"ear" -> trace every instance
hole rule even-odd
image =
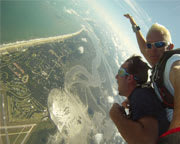
[[[168,48],[168,50],[172,50],[174,48],[174,44],[171,43]]]
[[[134,81],[134,77],[131,73],[130,76],[129,74],[127,78],[128,80],[130,82]]]

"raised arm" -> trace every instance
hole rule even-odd
[[[174,107],[173,120],[171,121],[170,128],[171,129],[175,128],[180,127],[180,61],[176,61],[176,63],[175,61],[171,68],[170,75],[170,80],[172,85],[174,89]]]
[[[146,41],[143,35],[140,30],[139,30],[135,32],[137,40],[139,47],[140,50],[142,54],[143,54],[147,61],[148,61],[148,57],[146,51]],[[133,17],[128,14],[125,14],[124,16],[129,19],[132,26],[133,27],[134,27],[138,26],[133,18]]]
[[[111,118],[115,124],[118,130],[121,134],[128,144],[155,144],[157,139],[158,139],[158,123],[156,119],[152,117],[144,117],[138,120],[139,121],[134,121],[127,118],[126,117],[122,107],[119,104],[115,103],[112,107],[110,111],[110,116]]]

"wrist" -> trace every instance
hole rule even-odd
[[[139,31],[140,29],[140,27],[136,25],[132,25],[132,28],[135,33]]]

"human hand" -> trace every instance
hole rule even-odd
[[[129,19],[132,25],[136,25],[136,23],[132,16],[129,14],[124,14],[125,17]]]
[[[131,19],[131,16],[128,14],[124,14],[125,17]]]
[[[128,108],[129,110],[129,102],[127,98],[126,100],[124,100],[121,104],[124,108]]]
[[[126,116],[126,113],[124,107],[119,105],[118,103],[114,103],[110,110],[109,114],[110,116],[113,121],[118,120],[120,116]]]

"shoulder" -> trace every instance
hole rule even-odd
[[[180,74],[180,59],[177,60],[175,62],[173,62],[170,70],[170,75],[174,75],[175,76]],[[180,55],[180,54],[179,54]],[[179,57],[180,57],[180,56]]]
[[[131,97],[132,101],[136,102],[140,100],[141,102],[145,102],[149,101],[150,103],[151,99],[153,99],[156,95],[154,91],[151,87],[147,87],[149,88],[136,88],[133,93]]]
[[[158,106],[160,106],[160,102],[159,104],[156,97],[155,98],[155,93],[154,93],[152,88],[136,88],[132,95],[132,96],[129,102],[130,102],[130,109],[131,115],[133,120],[137,120],[141,118],[146,117],[152,116],[156,118],[157,118],[158,115],[157,114],[159,111]]]
[[[174,62],[171,68],[170,73],[170,80],[174,88],[176,84],[178,87],[180,84],[180,60],[179,60],[175,62]]]
[[[166,66],[167,68],[168,66],[172,68],[177,65],[180,65],[180,54],[176,54],[172,55],[167,61]]]
[[[176,74],[180,71],[180,54],[175,54],[173,55],[168,59],[165,67],[165,69],[164,73],[165,71],[164,75],[165,77],[169,77],[170,74],[170,77],[174,76]]]
[[[151,87],[144,87],[142,88],[136,88],[134,92],[134,95],[140,95],[151,94],[155,94],[153,88]]]
[[[180,68],[180,60],[175,61],[172,65],[171,70],[174,70],[175,71]]]

